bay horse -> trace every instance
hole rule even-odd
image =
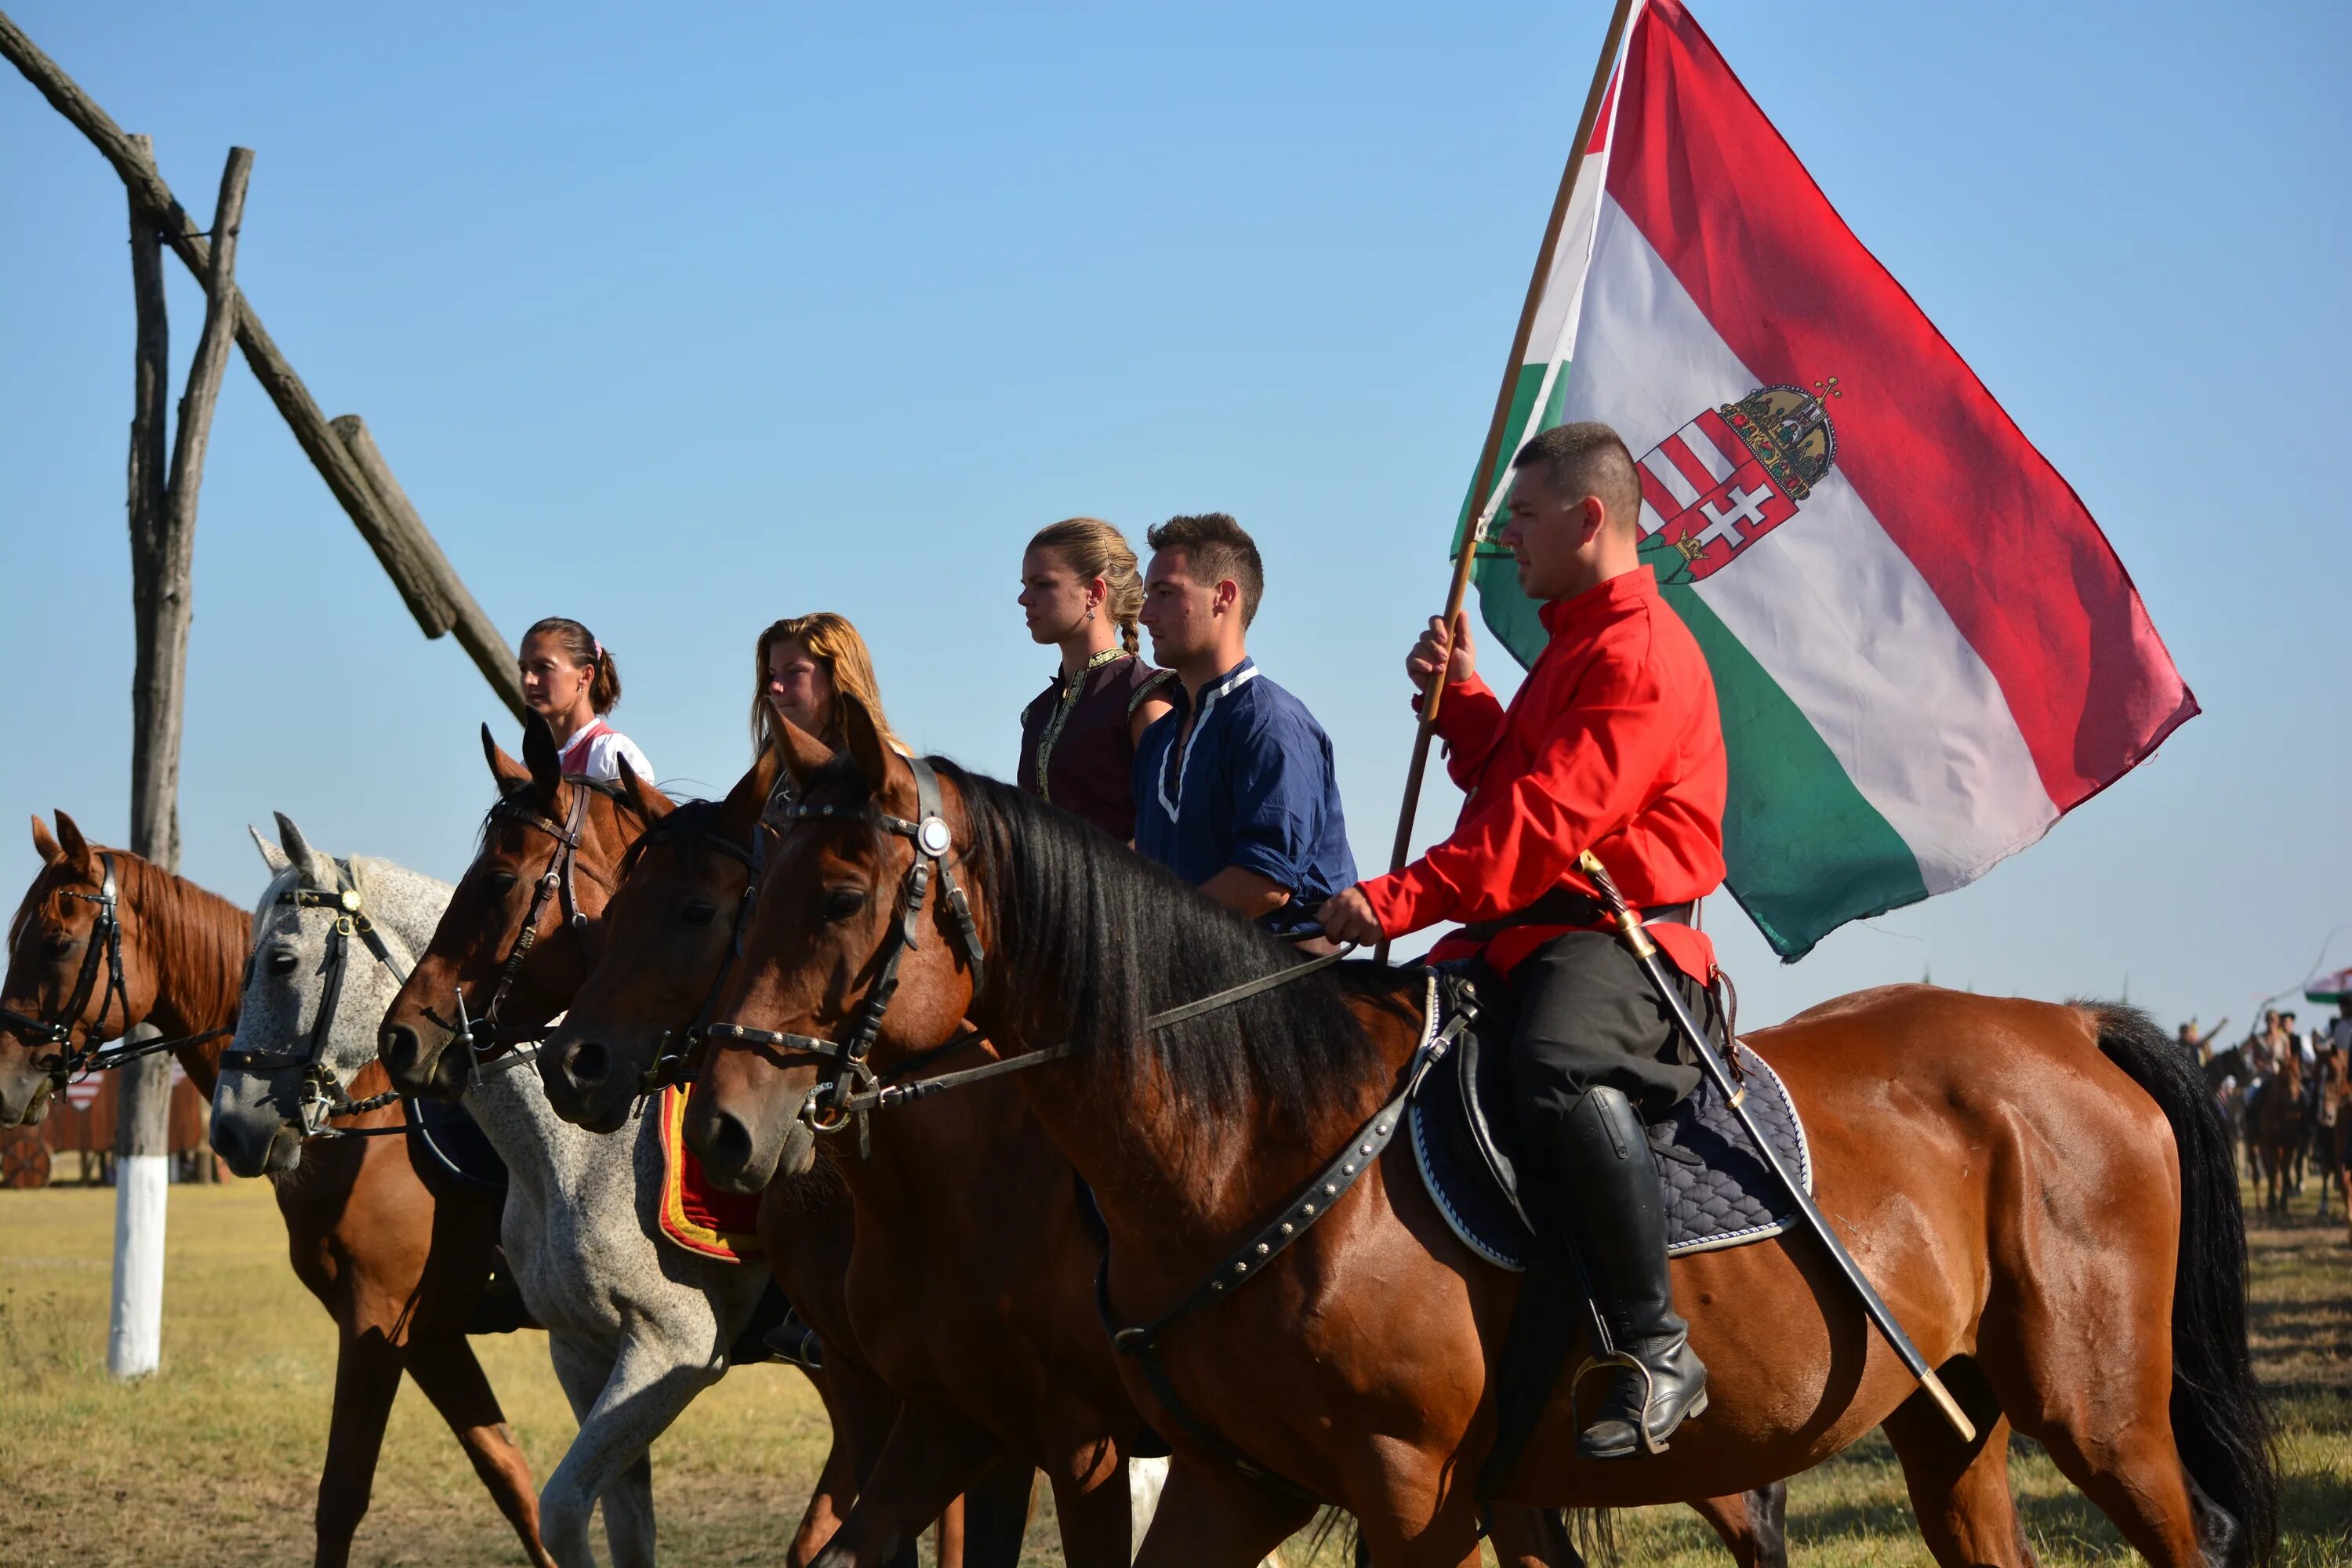
[[[1071,1568],[1128,1564],[1131,1552],[1129,1495],[1118,1464],[1146,1434],[1096,1316],[1092,1284],[1097,1252],[1069,1164],[1010,1083],[978,1086],[960,1101],[913,1106],[864,1156],[834,1160],[856,1201],[841,1323],[818,1324],[828,1346],[845,1334],[907,1400],[886,1454],[828,1563],[868,1563],[948,1495],[1009,1453],[1047,1473]],[[592,1126],[615,1124],[712,1009],[740,1012],[740,990],[729,986],[730,943],[754,940],[721,912],[739,911],[759,927],[777,883],[751,889],[751,857],[693,856],[686,847],[710,831],[751,846],[776,780],[775,762],[763,760],[716,809],[717,823],[677,833],[672,844],[646,843],[607,912],[611,947],[546,1049],[551,1101]],[[1744,1567],[1781,1563],[1778,1498],[1708,1500],[1699,1507]],[[1493,1521],[1506,1564],[1574,1562],[1573,1552],[1534,1510],[1503,1509]],[[803,754],[796,765],[812,775],[824,764],[822,751]]]
[[[1355,1514],[1381,1568],[1454,1565],[1476,1544],[1480,1464],[1494,1443],[1499,1359],[1520,1282],[1462,1247],[1427,1198],[1405,1150],[1381,1149],[1329,1206],[1351,1144],[1385,1131],[1423,1039],[1423,973],[1359,962],[1319,970],[1153,1028],[1148,1019],[1298,969],[1295,953],[1170,876],[1006,785],[931,761],[925,781],[856,703],[844,705],[848,755],[803,780],[803,820],[772,858],[740,973],[721,1003],[713,1039],[743,1010],[741,1047],[713,1051],[696,1086],[687,1128],[716,1180],[748,1187],[807,1166],[824,1132],[851,1135],[874,1099],[842,1099],[974,1026],[1012,1062],[1025,1097],[1096,1195],[1108,1240],[1101,1298],[1132,1396],[1177,1452],[1139,1568],[1241,1568],[1331,1501]],[[1580,1461],[1571,1377],[1557,1387],[1494,1500],[1544,1507],[1640,1505],[1735,1492],[1811,1467],[1885,1425],[1929,1549],[1941,1563],[2028,1561],[2005,1475],[2011,1430],[2030,1435],[2156,1568],[2268,1561],[2279,1509],[2265,1414],[2247,1349],[2243,1226],[2221,1130],[2192,1062],[2145,1016],[2124,1007],[2043,1005],[1897,985],[1839,999],[1750,1038],[1804,1110],[1819,1201],[1918,1346],[1976,1419],[1974,1441],[1956,1436],[1801,1233],[1675,1260],[1673,1291],[1711,1373],[1712,1406],[1659,1455]],[[841,1037],[872,1016],[880,1026],[857,1071]],[[801,1051],[758,1049],[765,1030],[803,1032]],[[953,870],[962,896],[916,897]]]
[[[2319,1219],[2326,1220],[2331,1188],[2341,1197],[2347,1226],[2352,1228],[2352,1062],[2342,1045],[2324,1054],[2320,1061],[2317,1101],[2313,1136],[2323,1166]]]
[[[456,1436],[534,1563],[548,1563],[538,1539],[535,1486],[488,1383],[463,1336],[488,1273],[425,1276],[425,1258],[464,1219],[436,1208],[435,1193],[415,1180],[360,1179],[355,1158],[349,1169],[319,1174],[299,1192],[277,1192],[297,1272],[339,1321],[334,1412],[316,1504],[314,1561],[323,1568],[344,1564],[367,1503],[374,1462],[408,1335],[441,1336],[446,1346],[417,1380]],[[251,923],[248,911],[125,850],[93,847],[62,811],[54,839],[36,818],[33,837],[44,863],[12,923],[5,1006],[54,1019],[93,942],[109,861],[117,881],[119,945],[128,1016],[99,1026],[108,1035],[143,1020],[173,1037],[222,1032],[176,1054],[201,1091],[211,1096],[237,1018]],[[0,1121],[39,1119],[50,1089],[44,1058],[12,1034],[0,1037]],[[376,1312],[356,1281],[362,1278],[399,1281]],[[100,1000],[93,994],[77,1021],[95,1025]]]
[[[582,1435],[548,1486],[549,1539],[560,1560],[586,1562],[587,1510],[601,1495],[616,1557],[650,1557],[653,1538],[646,1446],[725,1365],[728,1349],[748,1325],[766,1284],[764,1270],[693,1254],[657,1238],[662,1153],[656,1118],[612,1139],[583,1132],[553,1116],[537,1072],[491,1074],[485,1082],[526,1085],[524,1126],[484,1124],[518,1178],[543,1171],[548,1181],[520,1184],[509,1199],[507,1253],[535,1313],[566,1316],[575,1348],[558,1357],[558,1373],[582,1422]],[[415,968],[378,1016],[376,1039],[393,1082],[404,1091],[449,1099],[567,1006],[604,948],[604,914],[631,847],[674,803],[632,773],[614,787],[564,775],[544,721],[532,718],[519,763],[483,730],[484,753],[499,792],[477,853],[436,921],[419,933]],[[813,1375],[835,1424],[835,1439],[791,1549],[791,1563],[807,1562],[848,1510],[857,1472],[845,1436],[887,1430],[889,1397],[849,1364],[837,1375]],[[839,1234],[841,1215],[800,1215],[785,1194],[763,1217],[763,1229]],[[452,1031],[469,997],[488,999],[468,1021],[481,1046]],[[709,1310],[723,1331],[713,1343],[693,1342]],[[629,1497],[616,1512],[613,1489],[625,1474]],[[652,1321],[656,1301],[670,1301],[669,1321]]]
[[[2256,1153],[2265,1194],[2264,1209],[2270,1215],[2284,1215],[2294,1192],[2300,1190],[2300,1164],[2311,1133],[2304,1068],[2298,1043],[2291,1038],[2274,1055],[2262,1086],[2248,1112],[2248,1142]]]
[[[89,1055],[142,1022],[185,1044],[173,1053],[202,1094],[209,1095],[236,1015],[246,930],[246,914],[234,904],[128,850],[90,845],[68,813],[58,810],[55,837],[37,815],[31,821],[32,841],[42,863],[8,925],[5,978],[1,989],[0,1048],[0,1128],[37,1123],[45,1116],[51,1095]]]

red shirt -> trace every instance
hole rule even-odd
[[[1550,640],[1507,710],[1480,679],[1448,685],[1436,727],[1448,747],[1448,771],[1468,795],[1453,836],[1402,870],[1362,884],[1377,918],[1391,939],[1435,923],[1492,921],[1523,910],[1556,887],[1595,895],[1574,861],[1588,847],[1599,856],[1626,898],[1638,909],[1685,903],[1717,889],[1724,877],[1722,822],[1727,791],[1726,756],[1711,671],[1690,631],[1660,596],[1653,570],[1647,564],[1541,610]],[[1652,927],[1657,942],[1686,974],[1706,977],[1713,949],[1704,934],[1680,923]],[[1503,973],[1571,926],[1509,927],[1486,943],[1486,960]],[[1432,956],[1449,960],[1476,952],[1479,943],[1457,932],[1441,942]]]

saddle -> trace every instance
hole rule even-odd
[[[463,1105],[454,1101],[411,1099],[403,1101],[414,1144],[424,1152],[430,1165],[463,1185],[505,1196],[509,1174],[505,1163]]]
[[[1431,974],[1425,1028],[1432,1038],[1463,1008],[1474,1009],[1472,1022],[1459,1033],[1450,1057],[1430,1071],[1406,1113],[1416,1168],[1448,1227],[1473,1251],[1501,1268],[1524,1272],[1538,1247],[1520,1194],[1520,1165],[1505,1026],[1479,1009],[1475,989],[1466,973],[1449,967]],[[1648,1130],[1666,1202],[1669,1257],[1740,1246],[1779,1235],[1796,1219],[1796,1209],[1711,1080],[1703,1079],[1696,1091]],[[1810,1153],[1801,1119],[1778,1073],[1744,1045],[1735,1044],[1727,1059],[1767,1141],[1811,1192]]]

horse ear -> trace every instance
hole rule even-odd
[[[64,858],[77,864],[88,864],[93,858],[91,847],[71,817],[61,808],[55,812],[58,843]]]
[[[280,842],[289,864],[301,869],[308,879],[323,886],[331,886],[336,880],[326,862],[326,858],[310,846],[298,826],[282,812],[273,814],[278,827]]]
[[[620,786],[625,796],[646,824],[658,821],[675,809],[675,803],[650,783],[640,778],[625,754],[617,757]]]
[[[831,762],[834,752],[821,740],[803,730],[788,719],[779,719],[782,728],[775,749],[781,751],[781,768],[789,773],[797,787],[805,791],[821,770]]]
[[[66,853],[42,819],[37,814],[31,816],[31,828],[33,844],[45,864],[53,865],[66,858]]]
[[[888,800],[900,776],[911,777],[910,772],[883,735],[880,725],[864,700],[844,692],[836,695],[836,705],[848,752],[878,800]]]
[[[504,752],[496,742],[486,722],[481,728],[481,738],[487,763],[503,791],[507,785],[529,781],[531,775],[529,769]]]
[[[551,813],[562,781],[560,751],[555,744],[551,730],[542,717],[534,711],[526,722],[524,739],[523,760],[543,805]]]
[[[248,832],[273,878],[284,872],[291,863],[282,850],[264,838],[256,827],[248,824]]]

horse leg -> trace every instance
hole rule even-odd
[[[1786,1482],[1775,1481],[1746,1493],[1693,1500],[1689,1505],[1717,1533],[1738,1568],[1787,1568],[1786,1527]]]
[[[1316,1510],[1311,1503],[1284,1496],[1259,1486],[1219,1460],[1196,1458],[1181,1453],[1172,1458],[1159,1505],[1133,1568],[1254,1568],[1311,1520]]]
[[[535,1568],[553,1568],[553,1560],[540,1541],[538,1497],[530,1469],[469,1343],[459,1334],[442,1339],[410,1342],[406,1369],[449,1426],[498,1507],[512,1525]]]
[[[402,1373],[402,1352],[379,1325],[359,1330],[347,1318],[339,1321],[339,1348],[327,1449],[317,1497],[315,1563],[320,1568],[344,1568],[358,1526],[367,1511],[384,1430]]]
[[[707,1354],[675,1347],[652,1334],[639,1333],[625,1339],[608,1364],[595,1348],[572,1335],[550,1332],[560,1376],[580,1418],[580,1428],[541,1495],[542,1524],[547,1545],[561,1563],[589,1564],[587,1522],[592,1507],[601,1500],[614,1568],[635,1568],[654,1563],[656,1544],[648,1449],[691,1401],[719,1376]]]
[[[1964,1444],[1924,1393],[1911,1397],[1882,1425],[1899,1459],[1923,1540],[1942,1568],[2035,1568],[2036,1562],[2019,1521],[2008,1479],[2009,1424],[1990,1399],[1969,1397],[1984,1387],[1980,1375],[1955,1392],[1968,1405],[1980,1430],[1975,1444]]]
[[[1491,1508],[1489,1539],[1499,1568],[1585,1568],[1585,1561],[1568,1534],[1564,1521],[1557,1511],[1514,1505],[1496,1505]]]
[[[916,1538],[965,1488],[1003,1456],[992,1437],[971,1422],[936,1417],[902,1405],[881,1453],[843,1526],[813,1562],[812,1568],[863,1568],[911,1557]]]
[[[1006,1459],[975,1480],[956,1505],[963,1514],[964,1568],[1018,1568],[1030,1519],[1035,1471],[1031,1464],[1018,1458]],[[1076,1568],[1083,1560],[1068,1552],[1069,1514],[1063,1513],[1066,1563]],[[1125,1568],[1129,1560],[1123,1550],[1116,1561],[1118,1568]]]
[[[1048,1474],[1055,1503],[1063,1547],[1063,1559],[1068,1568],[1127,1568],[1133,1556],[1132,1491],[1125,1463],[1109,1443],[1094,1443],[1079,1448]]]

